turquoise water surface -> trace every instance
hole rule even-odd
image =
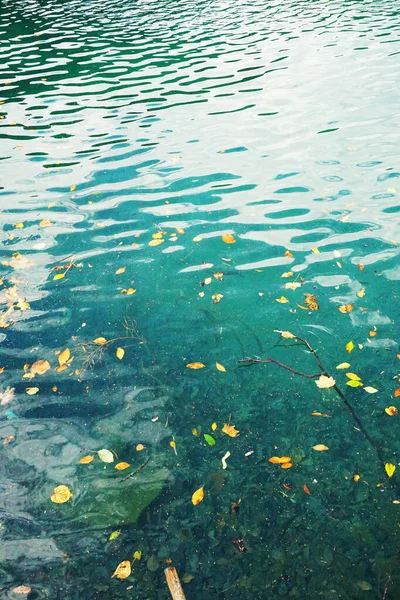
[[[168,600],[164,571],[167,566],[177,567],[187,599],[278,600],[400,599],[400,423],[399,258],[400,7],[396,0],[171,1],[117,0],[3,0],[0,17],[0,159],[1,287],[0,344],[0,598],[83,600]],[[121,561],[129,561],[130,575],[122,580],[112,576]],[[245,362],[270,357],[283,364]],[[197,505],[192,495],[203,487],[204,497]]]

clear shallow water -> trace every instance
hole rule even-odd
[[[392,397],[398,384],[399,177],[397,131],[400,123],[399,60],[400,13],[396,2],[191,2],[3,2],[0,23],[0,92],[2,272],[1,389],[15,387],[15,398],[1,409],[1,596],[13,598],[11,590],[22,583],[33,588],[29,598],[169,598],[162,569],[171,561],[186,578],[186,598],[383,598],[399,598],[398,556],[399,490],[396,473],[389,482],[381,462],[399,463],[398,416],[390,417],[383,410],[399,401]],[[241,357],[271,355],[301,371],[314,374],[319,368],[302,347],[281,347],[275,329],[289,330],[310,340],[380,452],[379,458],[334,390],[319,390],[313,382],[271,365],[238,366]],[[82,345],[100,336],[110,340],[126,335],[124,320],[136,323],[132,337],[112,342],[87,370]],[[122,473],[101,462],[94,452],[109,447],[132,466]],[[126,581],[110,579],[115,567],[139,549],[143,554]],[[52,369],[32,379],[23,379],[24,365],[46,358]],[[61,506],[50,501],[54,486],[68,484],[74,496]],[[354,372],[378,393],[347,386],[346,372]],[[293,467],[285,471],[267,461],[273,455],[293,457]],[[59,373],[57,353],[69,347],[74,361]],[[319,311],[303,310],[305,292],[317,295]],[[220,432],[230,418],[241,434],[234,439]],[[205,501],[193,508],[191,494],[204,484]],[[248,552],[238,552],[231,540],[243,537]],[[150,458],[146,466],[131,480],[119,481]],[[161,245],[147,245],[159,231],[166,232]],[[96,455],[91,465],[77,465],[85,454]],[[242,498],[240,512],[233,516],[230,503]],[[206,368],[192,371],[185,365],[198,360]],[[221,235],[233,233],[236,244],[224,244]],[[216,444],[208,447],[202,434],[213,434]],[[352,313],[340,313],[338,305],[353,304]],[[293,280],[303,285],[294,291],[283,286]],[[319,454],[311,447],[323,443],[330,449]],[[227,450],[231,453],[225,471],[220,460]],[[122,529],[116,541],[107,541],[111,531]],[[347,371],[334,368],[344,360],[352,365]],[[349,356],[344,345],[351,340],[356,347]],[[122,361],[115,356],[117,346],[126,350]],[[327,413],[329,418],[310,417],[312,411]],[[25,394],[28,387],[39,387],[36,395]],[[212,294],[224,294],[215,305]]]

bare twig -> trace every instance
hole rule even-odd
[[[128,475],[119,482],[121,483],[134,476],[147,465],[150,460],[150,457],[132,473]]]
[[[314,379],[319,377],[325,373],[325,372],[314,374],[307,374],[300,372],[285,364],[278,361],[270,357],[264,360],[260,359],[255,359],[247,357],[238,361],[240,363],[248,363],[252,364],[257,363],[273,363],[297,375],[307,378]]]

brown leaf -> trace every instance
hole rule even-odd
[[[117,567],[115,571],[112,576],[117,578],[121,580],[125,579],[130,576],[131,572],[131,565],[130,561],[126,560],[120,563]]]
[[[18,594],[28,594],[31,592],[31,588],[29,586],[21,585],[22,586],[18,586],[12,589],[12,592]]]
[[[309,495],[311,495],[311,493],[307,485],[305,484],[304,483],[303,488],[304,492]]]
[[[235,426],[233,425],[224,424],[223,429],[222,427],[222,432],[231,437],[236,437],[239,433],[239,431],[235,429]]]
[[[41,359],[33,363],[30,369],[31,373],[31,374],[35,375],[36,374],[42,375],[46,373],[51,367],[50,368],[50,363],[46,360]]]
[[[319,310],[319,305],[316,296],[308,293],[304,293],[305,299],[305,303],[312,311],[316,311]]]
[[[343,313],[350,313],[353,309],[353,305],[351,304],[345,304],[347,305],[342,305],[338,307],[339,311]]]

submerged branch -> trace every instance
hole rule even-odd
[[[273,363],[297,375],[307,378],[311,379],[315,379],[326,373],[322,372],[315,374],[306,374],[298,371],[289,366],[274,359],[268,356],[265,360],[246,357],[246,358],[242,359],[237,362],[242,363],[246,363],[250,364],[261,363],[265,364],[266,363]]]

